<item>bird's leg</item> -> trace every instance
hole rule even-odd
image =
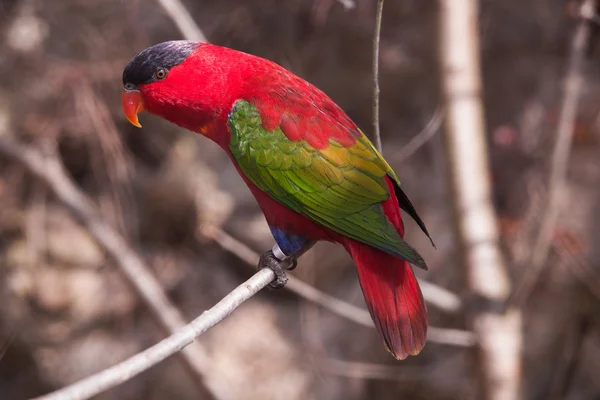
[[[282,251],[278,244],[275,244],[272,249],[262,254],[259,260],[258,269],[268,268],[272,270],[276,277],[273,282],[270,283],[270,288],[275,289],[283,288],[288,280],[285,270],[294,270],[297,266],[297,260],[300,256],[314,245],[315,241],[306,241],[295,253],[289,256]]]
[[[276,277],[269,285],[271,289],[278,289],[284,287],[288,280],[285,270],[295,268],[297,263],[295,259],[288,257],[280,260],[274,253],[272,249],[262,254],[259,260],[258,267],[259,270],[267,268],[273,271]]]

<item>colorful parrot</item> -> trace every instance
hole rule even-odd
[[[409,263],[424,269],[427,265],[417,251],[403,240],[404,230],[400,209],[408,213],[431,240],[426,227],[402,189],[395,173],[363,133],[325,93],[273,62],[225,47],[188,41],[169,41],[152,46],[138,53],[124,68],[122,105],[125,116],[134,125],[140,127],[137,114],[145,110],[175,124],[208,137],[225,150],[262,209],[280,252],[293,258],[311,243],[322,240],[341,243],[354,260],[365,300],[376,327],[388,351],[398,359],[418,354],[425,345],[427,329],[427,313],[422,294]],[[258,266],[271,268],[281,278],[281,257],[270,251],[264,254]]]

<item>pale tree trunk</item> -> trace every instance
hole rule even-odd
[[[480,380],[480,394],[476,397],[492,400],[514,400],[520,398],[522,332],[520,311],[516,309],[503,310],[511,289],[503,255],[500,249],[498,225],[491,196],[490,171],[486,144],[479,51],[478,7],[477,0],[440,0],[440,48],[441,74],[446,116],[445,130],[446,150],[457,236],[468,286],[473,300],[469,320],[479,340],[475,368]]]

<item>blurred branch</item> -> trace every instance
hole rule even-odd
[[[476,335],[469,331],[455,329],[441,328],[433,326],[428,326],[427,340],[432,343],[451,345],[459,347],[471,347],[477,345],[478,339]]]
[[[139,224],[135,210],[132,190],[133,170],[133,160],[129,157],[116,124],[106,103],[96,91],[88,80],[78,79],[77,83],[73,85],[73,95],[76,106],[76,114],[82,126],[89,124],[95,133],[88,144],[93,147],[95,151],[90,151],[92,169],[97,180],[107,180],[107,185],[110,189],[112,201],[105,201],[101,198],[97,200],[99,210],[104,218],[116,231],[130,238],[136,238]]]
[[[430,140],[432,139],[441,126],[444,116],[444,111],[442,108],[438,107],[429,121],[424,128],[409,141],[393,154],[392,159],[393,162],[401,163],[405,161]]]
[[[380,38],[383,6],[384,0],[378,0],[377,5],[376,19],[374,31],[373,46],[373,110],[373,136],[375,141],[375,145],[380,154],[382,151],[382,145],[380,129],[380,122],[379,113],[380,109],[379,105],[380,99],[379,74],[379,58]]]
[[[354,322],[365,326],[372,327],[373,323],[367,310],[358,307],[329,295],[309,285],[295,277],[288,274],[288,281],[285,287],[295,293],[306,299],[322,306],[330,311]],[[259,255],[251,249],[245,244],[218,228],[215,227],[205,230],[204,235],[213,240],[223,248],[236,256],[249,265],[255,267],[259,259]]]
[[[388,365],[358,362],[350,362],[341,360],[329,359],[316,359],[315,364],[317,368],[326,373],[343,377],[363,379],[403,381],[413,381],[419,379],[425,379],[430,371],[428,368],[418,367],[396,367]]]
[[[285,287],[304,298],[317,304],[336,314],[361,325],[374,328],[373,322],[367,310],[356,306],[331,296],[288,274],[288,281]],[[243,261],[252,266],[257,266],[259,255],[243,243],[217,227],[203,229],[202,234],[218,243],[221,247],[235,255]],[[436,343],[467,347],[477,344],[473,333],[461,330],[429,327],[428,332],[428,340]],[[437,302],[449,312],[447,304],[460,305],[460,299],[454,294],[427,282],[420,281],[425,296],[432,293]]]
[[[354,9],[356,6],[356,4],[354,0],[336,0],[347,10]]]
[[[575,254],[571,251],[569,251],[567,247],[562,245],[562,243],[558,243],[557,250],[558,255],[565,265],[565,268],[575,276],[589,291],[598,300],[600,300],[600,276],[597,275],[587,259],[580,254]]]
[[[194,41],[205,42],[209,42],[203,32],[195,22],[189,12],[179,0],[157,0],[171,19],[175,24],[185,39]]]
[[[286,288],[292,291],[308,300],[316,303],[331,311],[344,317],[364,325],[363,321],[367,321],[367,325],[372,326],[372,322],[366,311],[346,302],[342,301],[319,290],[303,282],[292,276],[288,276],[289,280]],[[221,247],[230,252],[251,266],[256,266],[259,256],[256,252],[251,249],[244,243],[217,227],[206,227],[201,231],[204,236],[217,242]],[[450,291],[432,283],[419,279],[419,283],[426,301],[446,312],[455,313],[461,310],[462,306],[462,300],[455,294]],[[366,320],[356,319],[356,315],[357,309],[367,314]]]
[[[564,344],[562,358],[556,365],[556,369],[552,381],[548,398],[550,400],[558,400],[567,398],[569,391],[572,387],[576,370],[580,363],[582,357],[582,353],[586,337],[590,330],[592,323],[587,317],[582,317],[571,327],[564,340]]]
[[[591,21],[595,16],[596,0],[584,0],[580,8],[580,20],[573,37],[569,62],[564,85],[564,91],[557,129],[555,146],[553,151],[546,203],[541,214],[541,221],[538,233],[525,268],[524,276],[515,290],[511,299],[511,304],[519,304],[524,303],[538,279],[547,260],[551,246],[554,232],[554,228],[559,216],[561,201],[561,195],[564,188],[573,137],[573,131],[575,124],[582,86],[586,54],[592,30]]]
[[[10,331],[10,333],[4,338],[0,340],[0,362],[12,344],[14,340],[16,337],[16,332],[14,331]]]
[[[89,398],[129,380],[133,377],[155,365],[189,345],[199,336],[217,324],[233,312],[236,308],[270,283],[275,277],[273,270],[263,269],[235,289],[210,309],[204,312],[189,324],[183,327],[169,337],[144,351],[116,365],[51,394],[37,398],[37,400],[80,400]]]
[[[440,10],[440,56],[443,91],[445,101],[446,119],[445,140],[457,237],[461,247],[468,285],[477,302],[477,308],[470,316],[471,324],[479,340],[477,372],[480,378],[482,398],[491,400],[518,399],[521,374],[521,313],[517,310],[503,311],[503,305],[510,292],[510,284],[499,242],[498,224],[492,203],[489,164],[485,139],[485,127],[483,113],[479,49],[478,0],[439,0]]]
[[[74,184],[68,176],[53,149],[44,153],[5,137],[1,137],[0,142],[0,153],[18,162],[34,176],[45,184],[91,234],[95,239],[116,262],[137,293],[167,332],[172,334],[185,325],[185,320],[177,308],[171,303],[147,266],[142,259],[115,230],[105,222],[91,200],[80,190]],[[185,350],[182,354],[184,361],[197,380],[201,381],[208,367],[206,354],[203,348],[197,343]]]
[[[424,297],[427,302],[441,310],[450,313],[459,313],[463,308],[463,303],[461,298],[456,294],[440,286],[425,280],[417,278]]]

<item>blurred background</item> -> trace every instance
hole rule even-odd
[[[101,216],[145,260],[171,300],[190,321],[254,273],[251,267],[208,235],[206,227],[226,232],[260,254],[274,243],[260,211],[226,156],[213,143],[146,114],[141,115],[142,130],[132,127],[120,113],[121,73],[131,56],[151,44],[183,37],[159,1],[144,0],[0,0],[0,135],[46,153],[56,150],[69,178],[92,199]],[[166,335],[113,260],[45,184],[0,152],[0,400],[24,399],[52,391],[105,368],[159,341]],[[374,329],[356,323],[286,290],[262,291],[199,340],[207,356],[202,385],[178,355],[95,399],[454,399],[481,399],[476,378],[481,367],[474,346],[430,341],[420,355],[397,363],[384,349]],[[580,2],[561,0],[482,0],[477,17],[488,146],[495,207],[508,274],[513,283],[522,280],[546,196],[570,45],[578,21],[573,15]],[[586,49],[581,99],[571,131],[573,143],[557,224],[553,225],[548,259],[521,304],[520,369],[511,370],[525,399],[600,399],[600,262],[597,208],[600,193],[598,51],[593,40]],[[403,187],[427,224],[438,248],[434,249],[412,221],[407,221],[408,239],[428,261],[430,272],[416,271],[418,276],[453,293],[460,302],[450,307],[428,305],[431,326],[466,331],[472,329],[469,314],[477,305],[468,285],[455,233],[442,124],[443,104],[440,74],[440,6],[435,0],[387,0],[384,10],[380,50],[381,124],[384,154],[403,182]],[[184,4],[209,41],[274,60],[328,93],[365,132],[371,132],[372,46],[376,1],[300,0],[200,0]],[[365,308],[352,262],[340,246],[321,243],[303,257],[293,275],[334,297]]]

